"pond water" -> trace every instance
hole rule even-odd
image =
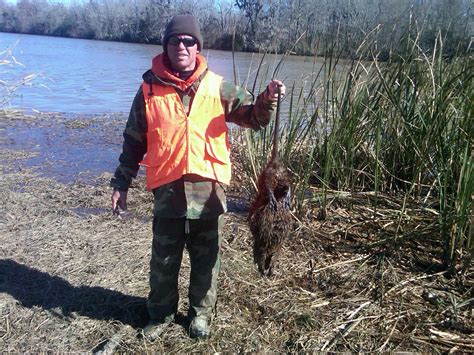
[[[162,46],[64,38],[18,34],[0,33],[0,52],[10,48],[13,56],[19,64],[0,65],[0,80],[13,84],[30,74],[37,75],[30,85],[21,87],[11,101],[9,106],[27,109],[34,109],[43,112],[57,112],[83,114],[93,114],[117,112],[128,112],[134,96],[141,82],[141,75],[150,67],[152,57],[162,52]],[[289,88],[294,84],[297,89],[303,86],[309,86],[312,81],[311,73],[318,73],[323,59],[310,57],[288,56],[280,68],[278,76]],[[235,56],[237,83],[252,88],[261,55],[257,54],[237,52]],[[231,52],[204,49],[202,54],[206,57],[210,68],[230,81],[234,81],[234,66]],[[259,92],[270,78],[280,59],[281,55],[266,55],[261,69],[255,95]]]

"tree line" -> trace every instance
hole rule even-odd
[[[446,56],[454,56],[460,48],[464,51],[470,46],[470,40],[473,33],[473,17],[470,0],[220,0],[90,0],[84,3],[74,2],[68,5],[46,0],[19,0],[16,5],[0,0],[0,31],[79,38],[160,44],[164,27],[172,16],[179,13],[191,13],[199,19],[205,43],[203,47],[222,50],[287,52],[303,55],[321,55],[330,48],[345,57],[355,57],[361,44],[370,43],[380,59],[388,57],[391,53],[403,50],[405,36],[408,31],[420,36],[419,42],[423,49],[433,50],[438,36],[442,36]]]

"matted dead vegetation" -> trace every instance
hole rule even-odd
[[[303,218],[295,219],[295,233],[285,245],[277,263],[274,278],[261,278],[253,264],[251,235],[246,222],[246,212],[235,207],[226,216],[226,221],[217,311],[210,339],[196,341],[188,338],[186,326],[187,286],[190,260],[184,257],[180,286],[180,316],[159,341],[151,344],[140,337],[140,330],[147,321],[145,305],[148,288],[148,272],[151,244],[152,195],[145,191],[143,179],[139,178],[129,195],[129,212],[119,219],[110,213],[110,171],[92,179],[77,179],[73,182],[61,183],[41,175],[41,169],[22,163],[37,152],[10,148],[2,141],[0,158],[0,349],[8,351],[177,352],[181,353],[194,351],[215,352],[382,351],[474,352],[473,321],[473,285],[472,270],[451,274],[440,268],[440,245],[433,239],[436,217],[431,210],[414,205],[407,206],[407,218],[399,220],[400,201],[393,197],[385,197],[374,212],[370,194],[354,196],[335,194],[325,222],[317,220],[317,206]],[[68,123],[70,129],[97,130],[97,121],[92,124],[76,119]],[[237,178],[229,193],[231,202],[239,201],[244,180]],[[403,228],[403,238],[388,242],[380,242],[390,228]],[[122,129],[118,127],[104,127],[105,131],[118,132]],[[113,144],[114,133],[103,144]]]

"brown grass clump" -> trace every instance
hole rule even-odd
[[[252,259],[252,240],[246,222],[246,213],[234,210],[226,215],[218,305],[210,339],[196,341],[189,338],[182,322],[169,328],[160,341],[150,344],[139,336],[140,328],[147,322],[145,304],[148,288],[148,272],[151,244],[152,195],[145,191],[143,179],[139,179],[130,192],[129,211],[123,218],[114,217],[109,209],[111,171],[91,179],[64,183],[42,176],[40,168],[27,165],[28,158],[38,155],[36,151],[12,149],[8,141],[1,141],[0,157],[0,350],[19,352],[77,352],[92,351],[184,353],[190,351],[217,352],[376,351],[470,352],[474,351],[473,324],[473,282],[471,269],[462,274],[449,274],[440,268],[440,245],[433,233],[436,217],[433,212],[415,205],[408,206],[406,217],[401,221],[396,211],[402,202],[388,196],[373,210],[370,195],[335,195],[325,221],[316,220],[317,209],[296,221],[298,228],[282,249],[272,278],[260,278]],[[180,278],[180,311],[185,315],[189,260],[185,257]],[[120,140],[120,128],[104,126],[111,139],[103,142],[104,149]],[[399,239],[381,242],[391,227],[403,230]],[[95,130],[97,126],[76,122],[68,129]],[[1,129],[6,129],[8,122],[4,121]],[[236,198],[237,186],[232,186]]]

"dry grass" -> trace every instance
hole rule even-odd
[[[92,181],[63,184],[40,176],[36,168],[27,168],[22,162],[35,152],[10,150],[1,142],[0,155],[0,348],[4,351],[57,351],[178,352],[203,351],[208,352],[369,351],[425,351],[440,353],[452,350],[465,352],[474,351],[473,324],[473,277],[470,269],[464,274],[449,275],[439,268],[441,247],[432,236],[436,219],[432,211],[410,205],[403,220],[398,217],[401,201],[389,196],[374,212],[369,195],[335,196],[325,221],[317,220],[317,207],[295,222],[295,233],[285,246],[276,266],[276,276],[268,279],[260,277],[252,260],[252,243],[245,212],[229,212],[226,216],[218,305],[210,339],[195,341],[187,336],[184,317],[166,331],[161,341],[152,344],[139,337],[140,328],[147,322],[145,304],[148,289],[148,267],[151,245],[152,196],[144,190],[143,180],[139,179],[130,193],[129,213],[120,220],[109,212],[110,189],[107,185],[112,174],[104,173]],[[180,281],[180,312],[186,314],[189,261],[185,256]],[[379,243],[386,228],[402,228],[401,238],[388,243]],[[242,180],[236,179],[229,193],[236,197]],[[95,126],[78,122],[70,123],[79,129],[91,129]]]

